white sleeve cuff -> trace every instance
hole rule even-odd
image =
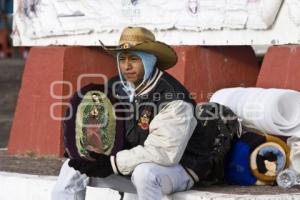
[[[116,166],[115,160],[115,156],[110,156],[110,160],[114,174],[118,174],[116,175],[120,174],[118,172],[118,170]]]

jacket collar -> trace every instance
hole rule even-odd
[[[157,84],[160,78],[163,74],[163,73],[164,72],[159,69],[157,67],[151,79],[149,79],[149,80],[146,84],[135,96],[138,96],[146,94],[150,92]]]
[[[147,94],[148,93],[156,86],[160,78],[163,74],[164,72],[157,68],[156,68],[154,72],[152,77],[148,80],[141,90],[139,91],[135,94],[135,97]],[[126,98],[127,96],[129,101],[129,97],[125,90],[124,92],[123,86],[121,82],[121,80],[119,80],[117,84],[118,86],[116,88],[116,93],[123,98],[128,99]]]

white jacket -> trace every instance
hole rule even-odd
[[[149,134],[143,146],[139,145],[131,149],[118,152],[116,156],[111,156],[111,161],[113,169],[116,174],[120,173],[124,175],[127,175],[132,173],[136,166],[142,163],[150,162],[166,166],[178,164],[183,154],[189,140],[196,126],[196,120],[194,116],[193,106],[190,104],[181,100],[176,100],[167,104],[153,119],[150,124],[149,130]]]

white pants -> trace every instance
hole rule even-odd
[[[176,192],[188,190],[192,187],[194,183],[191,177],[186,172],[181,165],[178,165],[170,167],[166,167],[151,163],[144,163],[137,166],[133,172],[131,177],[132,178],[114,175],[104,178],[90,178],[68,166],[69,159],[66,160],[61,169],[57,182],[54,187],[52,193],[52,200],[85,200],[86,186],[89,185],[95,187],[109,188],[128,193],[137,193],[139,200],[161,200],[163,195],[167,195]]]

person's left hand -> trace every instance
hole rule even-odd
[[[108,156],[104,154],[100,154],[93,152],[89,152],[89,154],[93,159],[94,157],[95,161],[81,160],[79,160],[71,159],[68,164],[69,166],[74,168],[74,169],[79,171],[81,174],[85,174],[90,177],[99,177],[103,178],[113,174],[113,171],[110,160],[110,156]]]

